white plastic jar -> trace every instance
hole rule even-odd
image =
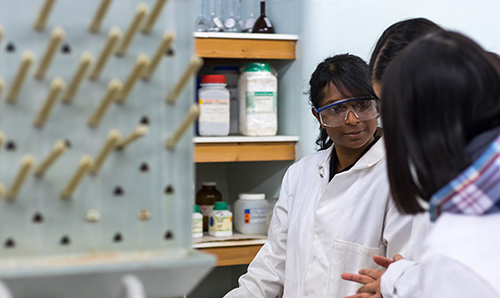
[[[226,136],[229,134],[230,114],[230,92],[225,88],[226,84],[224,75],[207,75],[202,76],[201,87],[198,91],[198,99],[200,111],[200,115],[198,121],[198,131],[201,136]]]
[[[236,66],[217,66],[213,68],[216,75],[217,74],[224,75],[226,79],[226,87],[230,93],[230,129],[229,134],[239,134],[238,125],[238,82],[240,74],[239,73],[239,68]]]
[[[193,206],[192,219],[192,237],[195,238],[203,237],[203,216],[200,212],[198,204]]]
[[[252,194],[245,193],[239,194],[239,198],[234,205],[234,226],[237,231],[243,234],[266,234],[267,230],[267,216],[269,205],[265,198],[265,194],[260,193],[258,194]]]
[[[272,136],[277,134],[277,97],[278,85],[276,76],[273,73],[269,64],[265,63],[247,63],[242,67],[240,78],[238,84],[239,95],[238,99],[239,103],[239,130],[242,135],[253,136]]]

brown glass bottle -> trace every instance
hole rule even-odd
[[[266,17],[265,10],[265,1],[261,0],[260,7],[261,5],[261,14],[257,20],[256,20],[252,30],[252,33],[275,33],[274,28],[270,20]]]
[[[210,212],[213,211],[214,206],[216,201],[222,201],[222,196],[220,192],[216,188],[216,182],[202,182],[202,187],[196,194],[196,204],[199,205],[200,211],[203,216],[203,230],[208,232],[208,220]]]

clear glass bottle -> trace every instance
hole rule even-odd
[[[242,0],[228,0],[228,15],[224,23],[225,31],[230,32],[241,32],[242,30],[240,22],[239,10],[240,8],[240,1]]]
[[[205,18],[206,14],[207,4],[206,2],[211,0],[198,0],[200,1],[200,5],[199,10],[200,12],[195,22],[194,32],[202,32],[207,31],[207,30],[209,26],[209,21]]]
[[[260,5],[260,7],[261,13],[259,17],[256,21],[252,30],[252,33],[275,33],[274,28],[271,22],[267,17],[265,13],[265,0],[261,0]]]
[[[242,27],[242,31],[245,32],[251,33],[256,20],[256,16],[257,8],[256,6],[257,0],[245,0],[245,2],[244,9],[247,16],[248,16],[244,22],[243,26]]]
[[[223,32],[224,30],[224,21],[221,16],[221,1],[219,0],[210,0],[210,14],[209,25],[207,31],[210,32]]]

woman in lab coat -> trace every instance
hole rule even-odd
[[[412,234],[403,260],[392,264],[386,271],[380,270],[363,270],[365,276],[347,273],[342,275],[343,279],[367,284],[362,289],[365,294],[351,296],[351,298],[372,297],[396,298],[403,297],[421,298],[419,293],[418,272],[415,267],[421,256],[423,242],[427,236],[430,225],[430,217],[428,212],[416,214],[413,219]],[[380,97],[382,92],[382,86],[386,69],[396,56],[413,41],[430,33],[443,30],[440,26],[425,18],[413,18],[394,23],[385,30],[377,42],[371,56],[369,66],[371,78],[375,93]],[[383,267],[387,267],[393,261],[377,256],[373,260]],[[423,208],[427,209],[426,202],[423,202]],[[398,260],[402,256],[395,256]]]
[[[387,164],[391,191],[397,204],[407,213],[414,214],[424,211],[419,200],[429,202],[432,228],[425,241],[421,259],[415,267],[418,271],[418,297],[432,298],[437,297],[500,297],[500,257],[500,238],[496,235],[500,222],[500,64],[496,58],[467,37],[455,32],[441,31],[419,39],[402,51],[388,67],[382,88],[384,103],[382,110],[383,123],[386,130]]]
[[[404,251],[411,231],[412,217],[400,215],[390,197],[387,179],[384,144],[377,123],[380,105],[368,80],[368,65],[357,56],[346,54],[328,58],[318,65],[310,80],[310,97],[313,114],[319,122],[321,134],[317,142],[321,147],[320,151],[305,157],[290,167],[284,177],[279,198],[274,210],[267,241],[248,268],[248,272],[239,279],[239,286],[224,297],[282,297],[286,298],[303,297],[342,297],[357,290],[357,285],[341,280],[340,275],[344,272],[356,272],[361,268],[374,268],[373,255],[391,256]]]

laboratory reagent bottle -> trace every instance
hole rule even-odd
[[[225,75],[204,75],[200,85],[201,87],[198,91],[200,113],[198,121],[198,131],[201,136],[226,136],[229,134],[230,126],[230,93],[226,86]]]
[[[214,207],[215,203],[222,200],[222,196],[220,192],[216,188],[216,182],[202,182],[202,187],[196,194],[196,204],[198,205],[201,212],[203,216],[203,230],[208,232],[208,219],[210,214]]]
[[[213,210],[210,214],[209,221],[209,235],[217,237],[226,237],[232,235],[232,213],[228,210],[226,202],[216,202]]]
[[[198,238],[203,236],[203,216],[200,212],[198,204],[193,206],[192,221],[192,237],[194,238]]]

